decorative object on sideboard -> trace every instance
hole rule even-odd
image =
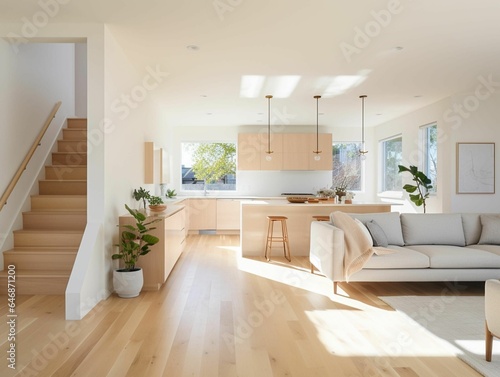
[[[270,102],[273,97],[272,95],[266,95],[268,102],[268,145],[267,149],[265,153],[267,154],[266,158],[267,162],[272,160],[272,156],[270,155],[274,152],[271,149],[271,106]]]
[[[166,197],[171,198],[177,197],[175,196],[177,195],[175,189],[167,189],[166,192]]]
[[[352,204],[353,199],[355,195],[356,194],[350,191],[351,192],[347,192],[344,198],[344,204]]]
[[[160,212],[164,211],[167,207],[166,203],[165,205],[162,198],[158,196],[151,196],[148,198],[149,206],[150,210],[153,212]]]
[[[152,250],[149,248],[159,242],[158,238],[148,233],[155,228],[149,226],[161,219],[155,219],[148,221],[146,215],[138,210],[134,210],[125,205],[126,209],[135,220],[135,225],[125,225],[121,228],[125,228],[120,234],[120,243],[115,245],[119,248],[117,253],[112,255],[112,260],[121,260],[125,266],[124,268],[118,268],[113,271],[113,285],[116,292],[120,297],[129,298],[138,296],[143,286],[143,273],[142,268],[135,266],[140,257],[146,255]]]
[[[319,95],[315,95],[314,97],[316,100],[316,150],[313,151],[314,155],[315,153],[314,160],[319,161],[321,158],[320,154],[323,152],[319,149],[319,99],[322,97]]]
[[[365,99],[368,95],[361,95],[358,97],[362,99],[362,137],[361,150],[360,148],[359,153],[361,160],[366,160],[366,155],[368,152],[365,148],[365,134],[364,117],[365,113],[364,104]]]
[[[149,191],[145,190],[145,189],[141,187],[138,189],[134,189],[133,193],[133,197],[136,201],[140,201],[142,200],[144,212],[146,209],[146,203],[148,200],[150,196],[150,195]]]

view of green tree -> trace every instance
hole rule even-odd
[[[192,156],[192,170],[196,179],[204,181],[207,185],[216,183],[228,175],[234,175],[236,172],[236,147],[234,143],[200,143],[194,145]]]

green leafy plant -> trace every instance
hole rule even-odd
[[[236,149],[234,144],[230,143],[208,143],[204,144],[199,144],[193,154],[193,164],[192,168],[196,178],[205,182],[205,185],[217,182],[225,176],[229,174],[234,174],[236,170]]]
[[[137,210],[134,210],[125,205],[126,209],[135,218],[135,225],[123,225],[122,228],[126,228],[121,232],[120,239],[120,243],[114,246],[120,247],[118,253],[112,255],[113,260],[121,259],[126,267],[120,271],[132,271],[136,270],[136,264],[140,256],[146,255],[152,250],[149,248],[159,242],[159,238],[148,233],[148,232],[157,228],[150,227],[150,225],[162,219],[156,219],[146,222],[147,217],[141,212]]]
[[[175,189],[167,189],[166,196],[166,197],[171,198],[175,197],[177,194],[176,195]]]
[[[164,203],[162,198],[158,196],[150,196],[148,199],[150,205],[152,206],[159,205]]]
[[[410,200],[417,206],[423,205],[423,212],[426,213],[426,200],[429,196],[429,190],[432,189],[431,181],[423,172],[419,171],[417,167],[412,165],[409,168],[402,165],[398,165],[399,173],[408,172],[412,175],[412,179],[415,183],[415,185],[409,184],[405,184],[402,189],[406,190],[409,194]]]
[[[137,201],[143,201],[143,206],[145,210],[146,208],[146,203],[149,199],[150,198],[150,194],[149,191],[145,190],[145,189],[141,187],[137,190],[138,189],[134,189],[133,194],[133,198]]]

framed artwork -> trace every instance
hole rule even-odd
[[[457,194],[491,194],[495,193],[495,143],[478,143],[468,142],[460,143],[457,143],[457,184],[456,188]]]

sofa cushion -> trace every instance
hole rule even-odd
[[[481,235],[478,244],[487,244],[500,245],[500,215],[489,215],[481,214],[480,219],[482,227]]]
[[[465,246],[465,240],[462,222],[462,218],[460,214],[441,214],[401,214],[401,224],[405,245],[448,245]]]
[[[482,226],[481,228],[480,214],[476,213],[464,213],[460,216],[462,216],[462,222],[464,233],[466,245],[478,244],[481,234]]]
[[[500,258],[494,253],[470,247],[462,247],[447,245],[415,245],[410,247],[419,252],[428,256],[430,260],[430,268],[437,268],[448,269],[457,268],[465,269],[490,268],[500,268]]]
[[[388,245],[388,240],[387,236],[383,230],[378,223],[374,220],[371,220],[366,222],[366,227],[369,232],[370,235],[373,240],[373,246],[387,247]],[[355,220],[359,221],[359,218]]]
[[[469,248],[486,251],[497,255],[500,257],[500,245],[491,245],[483,244],[485,245],[474,244],[476,245],[466,246]]]
[[[406,247],[392,246],[387,247],[395,252],[391,254],[375,255],[375,254],[364,264],[363,269],[406,269],[425,268],[429,268],[430,264],[428,256],[412,249]]]
[[[350,213],[351,216],[358,219],[365,224],[371,220],[375,220],[380,226],[383,230],[387,237],[389,246],[390,245],[404,246],[403,235],[402,236],[401,224],[398,212],[388,212],[384,213],[374,213],[358,214]]]
[[[359,220],[358,219],[354,219],[356,223],[361,230],[365,238],[370,246],[371,248],[373,245],[373,240],[371,235],[369,231],[365,225]]]

